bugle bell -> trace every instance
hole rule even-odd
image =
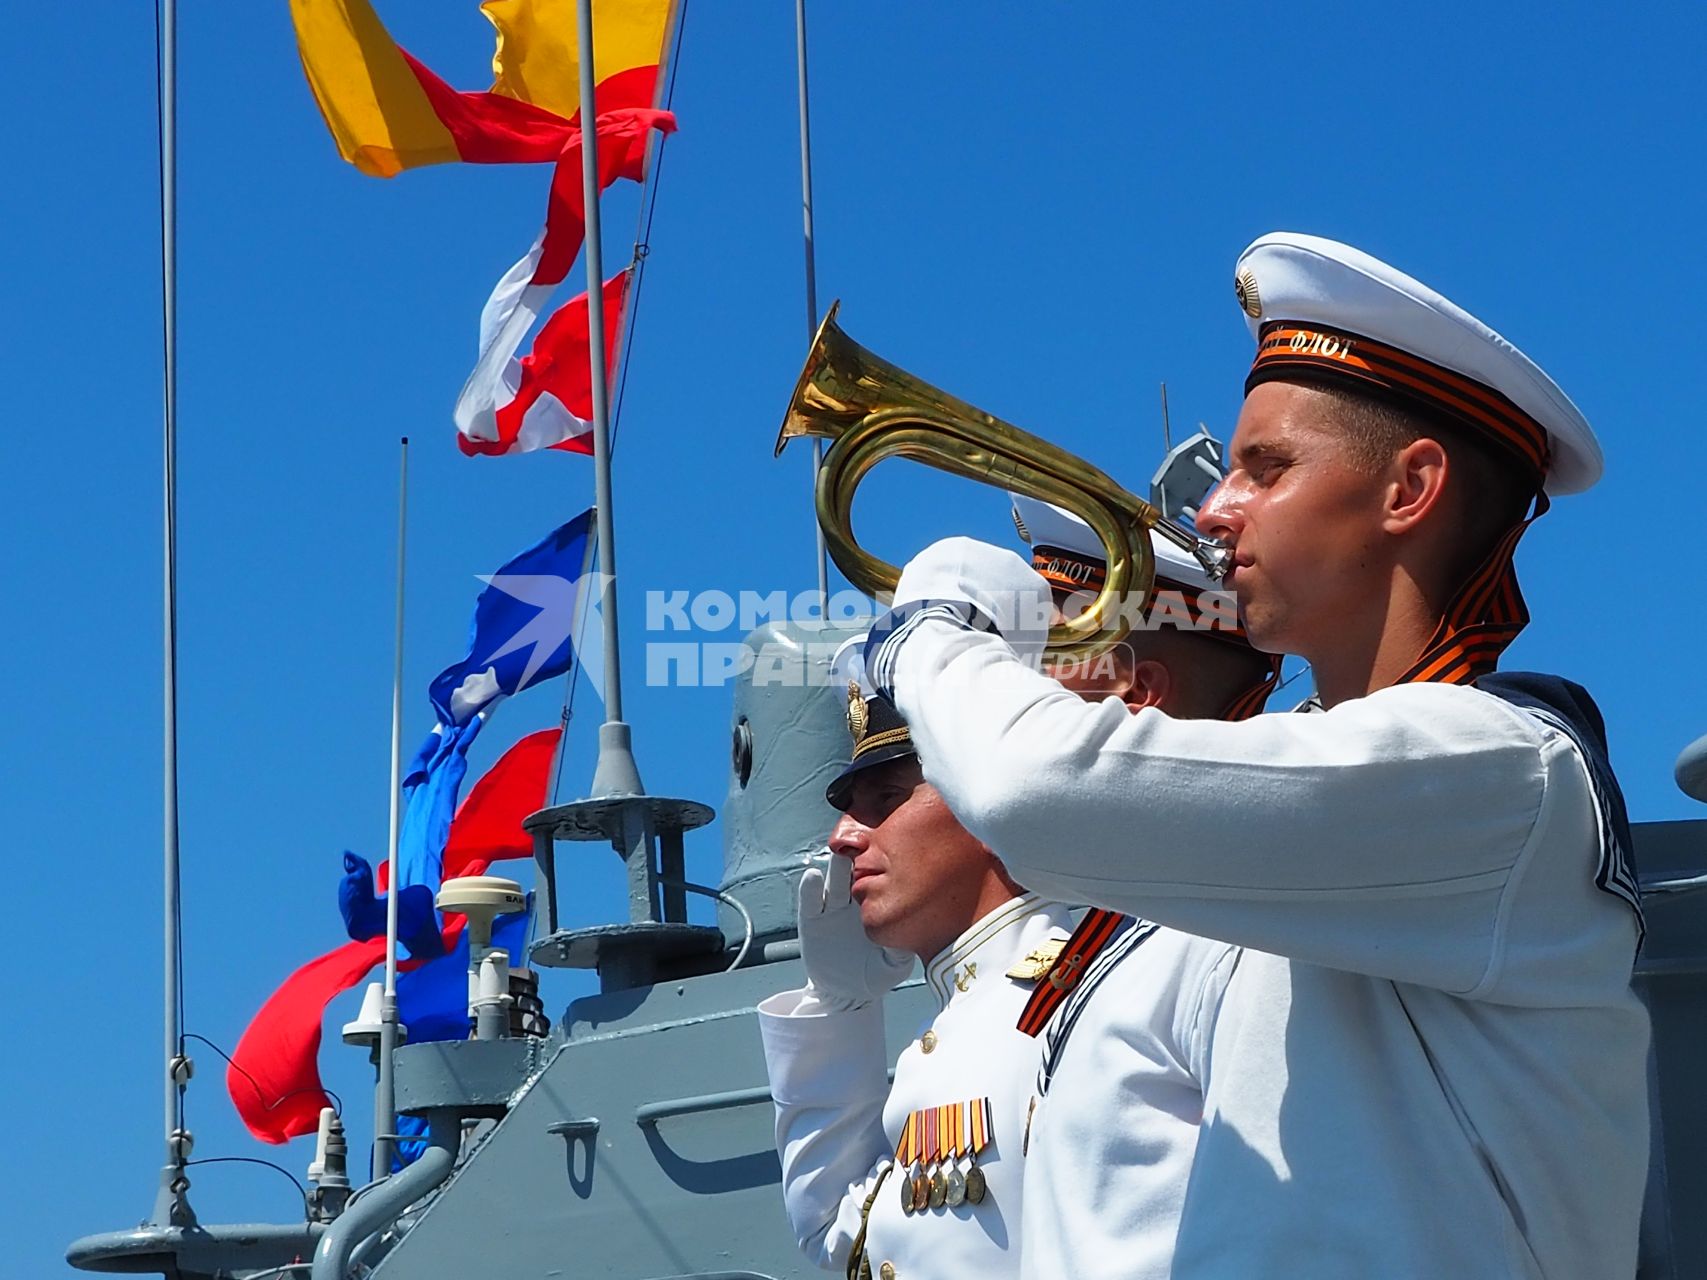
[[[1154,590],[1155,564],[1149,533],[1153,530],[1194,556],[1214,580],[1224,575],[1232,554],[1225,544],[1195,535],[1079,457],[950,395],[877,356],[851,339],[835,322],[839,302],[833,305],[819,328],[790,401],[775,447],[778,455],[790,439],[810,435],[830,440],[816,484],[816,511],[831,558],[851,583],[871,596],[893,594],[900,570],[858,546],[850,523],[856,487],[874,466],[891,457],[907,458],[968,479],[1051,502],[1082,517],[1102,543],[1108,570],[1099,594],[1082,614],[1051,627],[1046,654],[1056,663],[1090,660],[1118,644],[1132,630],[1133,610],[1147,606]]]

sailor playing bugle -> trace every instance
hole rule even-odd
[[[1036,670],[1048,584],[1014,554],[960,538],[934,545],[911,561],[866,653],[872,681],[905,715],[926,774],[962,820],[1029,887],[1246,947],[1212,1033],[1206,1114],[1180,1224],[1174,1275],[1196,1278],[1613,1277],[1632,1275],[1647,1157],[1647,1016],[1629,986],[1641,924],[1622,798],[1609,768],[1600,718],[1585,691],[1558,678],[1493,675],[1501,651],[1528,619],[1510,561],[1518,536],[1552,497],[1588,488],[1601,472],[1601,452],[1584,418],[1547,375],[1496,333],[1428,287],[1357,250],[1315,237],[1279,234],[1258,239],[1237,263],[1237,294],[1258,343],[1224,481],[1199,511],[1198,529],[1235,547],[1231,585],[1253,644],[1310,661],[1323,712],[1222,723],[1085,703]],[[1072,1256],[1049,1260],[1051,1275],[1082,1271]]]

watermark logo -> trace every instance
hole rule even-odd
[[[754,685],[801,686],[834,682],[829,663],[839,649],[887,608],[888,600],[873,600],[849,588],[821,601],[817,591],[772,592],[674,589],[646,591],[642,611],[645,683],[651,687],[723,687],[745,677]],[[516,655],[526,654],[518,679],[502,681],[513,691],[529,687],[568,641],[595,696],[602,696],[605,671],[603,611],[613,579],[597,572],[572,580],[557,575],[483,574],[481,580],[526,607],[527,617],[496,645],[459,691],[473,696],[476,683],[490,694],[496,690],[498,664]],[[1164,589],[1147,596],[1135,595],[1115,602],[1113,610],[1135,634],[1167,627],[1186,632],[1237,632],[1237,607],[1229,591],[1184,592]],[[1022,602],[993,602],[995,630],[1011,638],[1039,638],[1047,621],[1039,616],[1038,601],[1028,597]],[[1067,668],[1051,660],[1051,674],[1094,679],[1111,675],[1116,658],[1108,653]],[[1084,591],[1060,601],[1056,608],[1073,617],[1096,598],[1096,592]],[[766,643],[770,628],[787,625],[793,633],[785,643]],[[1043,655],[1033,654],[1032,665],[1041,665]]]
[[[529,686],[542,666],[575,637],[579,599],[602,599],[605,575],[594,573],[573,582],[558,575],[499,574],[478,576],[480,580],[524,605],[533,607],[537,612],[486,658],[491,664],[514,652],[529,649],[527,661],[515,686],[519,689]],[[584,640],[577,650],[585,661]]]

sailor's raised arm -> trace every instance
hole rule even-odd
[[[1022,659],[1041,648],[1042,631],[1024,628],[1025,594],[1047,601],[1047,589],[1018,556],[964,539],[949,539],[921,553],[903,576],[892,628],[868,650],[868,665],[911,723],[925,771],[969,828],[1002,851],[1014,875],[1048,896],[1132,912],[1178,928],[1307,961],[1468,994],[1497,979],[1504,916],[1526,855],[1554,808],[1588,803],[1582,764],[1564,737],[1508,704],[1467,687],[1398,686],[1319,715],[1270,715],[1239,723],[1176,720],[1152,709],[1135,714],[1113,700],[1088,705]],[[1576,893],[1591,873],[1551,878],[1534,891]],[[998,618],[1020,619],[1013,643],[984,623]]]

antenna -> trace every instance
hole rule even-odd
[[[1222,446],[1200,422],[1198,431],[1167,451],[1151,482],[1151,502],[1170,519],[1186,518],[1195,523],[1198,508],[1208,493],[1223,478]]]
[[[176,134],[175,122],[176,0],[157,0],[159,25],[158,68],[160,205],[162,258],[163,414],[163,761],[164,995],[164,1119],[166,1159],[151,1221],[158,1226],[195,1226],[196,1217],[187,1200],[189,1181],[185,1171],[193,1139],[184,1125],[183,1092],[193,1071],[182,1038],[182,940],[177,758],[176,432],[177,413],[176,306]]]
[[[469,946],[468,1007],[479,1040],[499,1039],[508,1035],[508,1008],[515,1002],[510,994],[509,957],[505,951],[492,945],[494,922],[499,915],[524,911],[528,902],[519,882],[501,877],[474,874],[445,881],[436,895],[436,905],[443,913],[464,915]]]
[[[807,325],[806,330],[808,344],[814,339],[819,322],[815,275],[815,247],[810,136],[807,41],[805,0],[796,0],[798,98],[799,104]],[[828,591],[827,549],[824,534],[815,514],[817,482],[823,463],[822,440],[815,437],[812,443],[814,508],[813,525],[815,534],[820,615],[827,611]]]
[[[1162,425],[1164,436],[1164,452],[1171,451],[1172,447],[1167,389],[1165,381],[1160,383],[1160,395],[1162,419]]]
[[[401,1038],[397,993],[397,963],[402,764],[402,720],[408,453],[408,437],[400,440],[398,527],[396,560],[395,632],[391,738],[385,972],[381,1003],[371,1175],[376,1180],[390,1173],[396,1129],[395,1116],[394,1055]]]

